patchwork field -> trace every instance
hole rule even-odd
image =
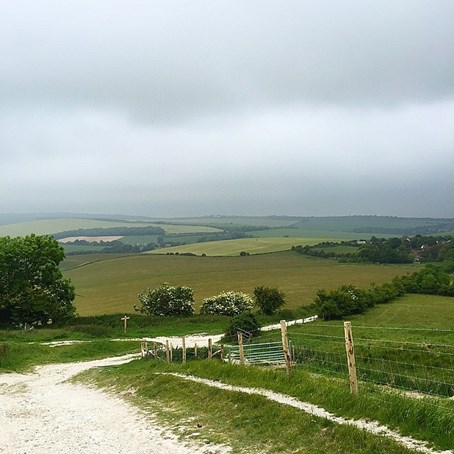
[[[137,294],[148,287],[155,287],[166,281],[174,285],[186,285],[193,288],[197,308],[204,298],[215,295],[222,291],[233,290],[252,293],[254,288],[261,285],[280,288],[286,295],[288,309],[294,309],[312,303],[318,289],[322,288],[333,289],[342,284],[352,284],[362,287],[368,287],[371,282],[382,283],[390,280],[395,276],[419,269],[417,265],[395,266],[360,264],[339,264],[334,261],[309,258],[290,252],[272,254],[229,257],[201,257],[145,254],[113,257],[102,255],[95,255],[70,257],[62,266],[66,269],[65,275],[71,279],[76,288],[77,297],[75,301],[79,314],[84,315],[133,311],[133,305],[138,303]]]

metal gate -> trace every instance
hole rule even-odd
[[[244,364],[282,365],[286,364],[283,348],[281,342],[270,342],[268,343],[252,343],[243,345],[244,359]],[[226,359],[230,362],[240,363],[240,345],[235,345],[233,346],[226,346],[228,350]]]

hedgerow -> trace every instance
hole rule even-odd
[[[454,296],[454,283],[451,276],[440,266],[428,265],[420,271],[404,276],[394,278],[391,282],[380,285],[372,284],[370,288],[365,290],[351,285],[343,285],[337,289],[329,291],[322,289],[318,290],[315,302],[319,317],[325,320],[336,319],[340,319],[346,316],[362,313],[374,305],[387,303],[406,293],[415,293],[430,294],[448,296]]]

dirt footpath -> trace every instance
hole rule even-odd
[[[158,454],[223,453],[230,451],[224,447],[184,445],[172,434],[160,426],[152,417],[129,405],[122,400],[101,391],[78,384],[64,383],[64,381],[80,372],[93,367],[118,364],[129,361],[133,358],[129,355],[123,357],[77,363],[49,365],[38,367],[33,374],[0,374],[0,454],[42,454],[109,453]]]

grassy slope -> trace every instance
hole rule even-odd
[[[299,399],[319,405],[338,415],[354,418],[365,418],[379,421],[407,435],[433,442],[438,449],[448,449],[454,445],[454,403],[445,399],[431,399],[415,400],[402,395],[398,396],[382,388],[362,384],[359,397],[351,399],[346,378],[339,380],[317,375],[298,369],[289,377],[279,370],[222,366],[216,362],[192,362],[185,365],[139,361],[132,364],[90,371],[85,377],[113,390],[114,386],[119,392],[134,389],[135,402],[149,408],[163,421],[172,426],[181,434],[213,442],[224,442],[233,446],[234,452],[242,453],[257,452],[301,453],[350,452],[369,454],[410,452],[389,440],[374,436],[350,427],[339,426],[305,414],[300,411],[270,402],[261,397],[220,391],[159,373],[169,371],[183,372],[242,386],[256,386],[291,395]],[[406,331],[385,329],[403,326],[449,328],[454,324],[454,298],[408,295],[390,304],[378,306],[365,314],[352,318],[354,335],[358,336],[359,326],[372,327],[362,331],[370,336],[381,338],[384,333],[396,339],[409,339]],[[23,367],[34,362],[61,362],[102,356],[139,349],[137,344],[97,342],[93,344],[84,344],[52,349],[48,347],[10,344],[10,359],[22,361],[14,367]],[[331,323],[321,322],[288,329],[291,337],[296,330],[330,335],[330,329],[338,330],[342,342],[341,321]],[[23,343],[28,335],[37,336],[41,330],[34,333],[19,333]],[[61,332],[59,338],[68,337]],[[379,325],[383,331],[375,330]]]
[[[294,252],[280,253],[242,257],[192,257],[182,256],[134,255],[97,261],[101,255],[83,257],[87,264],[65,272],[76,287],[76,306],[81,315],[123,312],[131,312],[133,305],[138,303],[137,293],[148,287],[155,287],[166,281],[174,285],[186,285],[193,288],[197,308],[204,298],[215,295],[222,291],[233,290],[243,291],[252,294],[254,287],[262,285],[279,288],[286,293],[287,308],[291,309],[312,303],[318,288],[335,288],[340,285],[349,283],[367,288],[371,282],[381,283],[391,280],[394,276],[416,270],[415,266],[388,266],[365,264],[340,264],[331,260],[319,260],[304,257]],[[79,263],[75,258],[73,264]]]
[[[351,428],[342,427],[271,402],[260,397],[215,390],[160,373],[167,371],[182,372],[235,385],[271,389],[323,407],[337,415],[352,418],[364,418],[378,421],[406,435],[434,443],[437,449],[453,448],[454,440],[454,403],[448,399],[414,399],[378,386],[362,383],[359,397],[351,398],[346,375],[339,380],[311,373],[300,368],[295,369],[291,377],[287,377],[283,371],[257,368],[222,365],[216,362],[190,362],[184,366],[177,364],[167,365],[162,362],[140,362],[107,370],[93,371],[86,376],[103,386],[121,391],[136,389],[136,403],[152,409],[163,421],[177,429],[185,428],[183,434],[217,443],[222,442],[230,444],[235,452],[332,453],[376,453],[409,452],[391,441]],[[426,343],[441,340],[437,335],[416,333],[409,337],[409,332],[390,328],[406,326],[424,328],[428,327],[444,329],[454,325],[454,298],[408,295],[392,303],[378,306],[365,314],[352,318],[354,333],[381,339],[410,340],[425,339]],[[338,335],[343,345],[342,322],[329,323],[323,322],[289,328],[290,339],[295,332],[317,333],[325,336]]]
[[[184,366],[170,365],[160,362],[139,361],[133,364],[85,373],[80,379],[93,381],[106,388],[131,395],[134,403],[149,411],[180,435],[207,443],[224,443],[232,447],[232,452],[241,454],[252,453],[333,453],[342,454],[348,452],[365,454],[406,453],[412,452],[387,439],[371,435],[363,431],[346,426],[341,426],[290,407],[268,401],[265,397],[214,389],[200,384],[184,381],[176,377],[160,374],[164,372],[182,372],[208,377],[225,382],[245,386],[266,388],[297,395],[304,400],[317,400],[325,404],[336,395],[338,401],[349,402],[349,395],[338,384],[299,373],[289,379],[280,371],[264,371],[257,368],[244,368],[226,365],[222,366],[217,362],[199,362]],[[124,393],[133,389],[134,393]],[[323,393],[325,403],[320,398]],[[337,408],[337,413],[345,411]]]
[[[391,303],[374,307],[361,316],[355,316],[351,317],[352,322],[366,326],[408,327],[409,328],[429,328],[454,329],[454,298],[450,297],[427,295],[408,294],[398,299]]]

